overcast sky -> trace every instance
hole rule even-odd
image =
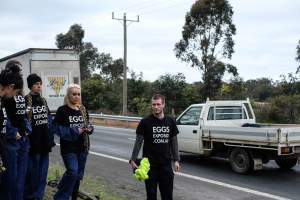
[[[119,21],[111,19],[111,12],[115,11],[115,17],[121,18],[126,11],[129,19],[136,19],[136,15],[140,14],[140,22],[130,24],[128,28],[128,67],[135,72],[143,72],[144,79],[153,81],[161,75],[168,73],[174,74],[180,72],[184,74],[188,82],[200,81],[201,75],[199,71],[176,59],[173,49],[176,42],[180,40],[185,15],[195,0],[106,0],[0,0],[0,58],[28,48],[55,48],[55,35],[67,32],[70,26],[75,23],[81,24],[85,31],[84,41],[93,43],[100,52],[110,53],[115,58],[123,57],[123,27]],[[281,75],[296,71],[298,64],[295,60],[297,43],[300,39],[300,0],[251,0],[246,1],[230,0],[234,13],[233,20],[238,32],[234,38],[235,44],[235,52],[230,62],[237,67],[240,75],[245,80],[266,77],[279,80]]]

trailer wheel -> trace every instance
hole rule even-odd
[[[284,170],[290,169],[296,165],[298,160],[298,158],[292,158],[286,159],[288,158],[277,157],[275,161],[278,166],[282,169],[286,169]]]
[[[235,148],[231,151],[229,159],[232,170],[240,174],[246,174],[253,170],[253,161],[250,155],[247,150],[240,148]]]

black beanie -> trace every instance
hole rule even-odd
[[[27,84],[29,89],[31,89],[34,84],[38,82],[41,82],[42,84],[42,81],[40,77],[36,74],[30,74],[27,78]]]

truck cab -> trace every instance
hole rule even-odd
[[[240,127],[245,124],[255,124],[255,116],[251,105],[249,99],[245,100],[233,101],[211,101],[208,99],[206,103],[198,104],[194,104],[188,107],[176,120],[179,131],[178,138],[180,151],[193,153],[197,153],[204,154],[205,150],[202,143],[202,128],[205,126],[237,127]]]

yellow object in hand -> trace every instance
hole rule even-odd
[[[148,173],[150,169],[150,164],[148,158],[143,158],[140,163],[140,164],[136,170],[135,171],[134,175],[136,179],[140,181],[144,181],[148,179],[149,178]]]

